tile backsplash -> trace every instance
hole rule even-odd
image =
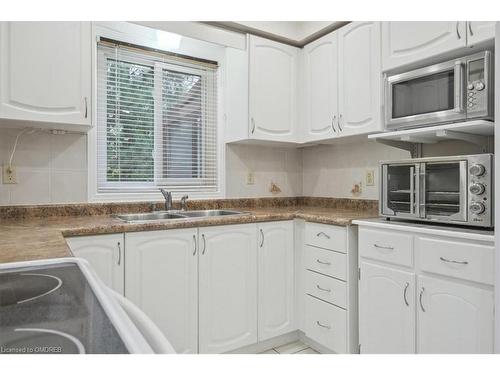
[[[17,169],[17,184],[0,184],[0,205],[82,202],[87,202],[87,136],[82,134],[52,134],[46,131],[39,130],[32,134],[26,133],[20,137],[14,156],[12,165]],[[20,129],[0,129],[0,163],[3,168],[8,164],[9,157]]]
[[[241,145],[226,145],[226,198],[281,197],[303,196],[364,199],[378,199],[379,172],[378,167],[379,160],[392,160],[410,157],[408,152],[364,139],[346,144],[322,145],[296,149],[271,146]],[[12,164],[17,168],[17,184],[0,184],[0,205],[67,203],[76,203],[87,202],[87,136],[82,134],[52,134],[48,132],[37,131],[36,133],[21,135]],[[448,154],[471,153],[481,152],[480,147],[461,144],[444,142],[437,145],[425,145],[424,156],[435,156],[443,153]],[[0,129],[0,163],[3,167],[7,162],[19,129]],[[374,186],[366,186],[366,173],[369,169],[374,172]],[[281,191],[277,193],[269,192],[273,182]],[[358,194],[352,192],[355,183],[361,186]],[[253,173],[253,183],[248,184],[248,172]]]

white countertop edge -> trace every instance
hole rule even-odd
[[[476,233],[482,229],[471,228],[445,227],[431,227],[431,224],[423,224],[419,223],[387,221],[383,219],[377,218],[375,219],[367,219],[353,220],[352,223],[356,225],[370,227],[403,231],[425,234],[451,237],[472,240],[476,240],[494,243],[494,231],[486,233]]]

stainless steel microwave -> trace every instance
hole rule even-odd
[[[412,159],[398,161],[383,161],[380,165],[380,212],[381,216],[416,220],[485,227],[493,227],[493,154],[488,154]]]
[[[398,74],[384,76],[385,86],[385,119],[386,129],[394,130],[406,128],[418,127],[480,119],[493,120],[493,99],[494,87],[492,54],[489,50],[475,54],[434,65]]]

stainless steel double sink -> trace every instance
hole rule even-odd
[[[127,214],[113,215],[117,218],[128,223],[147,222],[154,221],[177,220],[182,219],[186,220],[213,217],[246,215],[250,214],[247,212],[243,212],[231,210],[206,210],[184,211],[176,211],[158,211],[147,213]]]

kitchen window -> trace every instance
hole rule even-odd
[[[109,41],[102,41],[98,43],[97,110],[97,193],[110,193],[151,192],[163,187],[173,191],[207,193],[218,192],[217,99],[217,63],[120,44]]]

